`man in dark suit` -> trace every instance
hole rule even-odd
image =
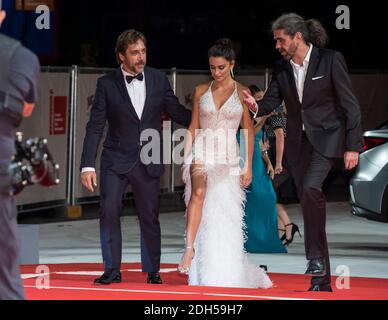
[[[161,236],[159,218],[159,201],[160,179],[164,171],[162,146],[151,151],[161,155],[158,160],[146,164],[140,153],[146,142],[142,141],[141,133],[148,129],[155,129],[162,136],[162,115],[164,111],[176,122],[186,126],[190,124],[191,112],[181,105],[172,90],[166,75],[162,72],[146,66],[146,40],[143,34],[135,30],[128,30],[121,34],[117,41],[116,48],[117,59],[121,66],[115,71],[99,79],[84,142],[81,164],[81,179],[84,186],[92,192],[97,185],[95,169],[95,161],[97,150],[106,121],[109,127],[101,158],[101,186],[100,236],[105,272],[101,277],[95,280],[96,284],[109,284],[113,282],[121,282],[120,270],[122,251],[120,216],[122,205],[122,197],[129,184],[131,184],[138,213],[141,232],[141,256],[143,272],[148,272],[147,283],[162,284],[159,273],[161,249]]]
[[[25,298],[19,267],[19,253],[20,249],[17,222],[17,211],[14,199],[9,193],[11,177],[8,169],[15,151],[15,131],[23,117],[29,117],[32,113],[37,95],[37,83],[40,67],[38,59],[36,55],[16,41],[0,33],[0,132],[0,300],[19,300]],[[5,11],[0,10],[0,27],[5,17]]]
[[[275,64],[270,85],[263,99],[257,103],[247,92],[245,101],[257,116],[268,114],[285,101],[288,114],[286,156],[293,177],[298,190],[298,194],[303,212],[306,256],[309,261],[306,275],[312,275],[310,291],[332,291],[331,284],[329,255],[325,229],[326,219],[326,209],[325,198],[322,192],[322,185],[337,158],[344,158],[345,169],[350,170],[357,166],[359,153],[362,147],[361,117],[359,103],[353,92],[345,61],[341,53],[331,50],[322,48],[328,41],[326,31],[317,20],[305,20],[297,14],[285,14],[272,23],[272,29],[277,48],[284,59]]]

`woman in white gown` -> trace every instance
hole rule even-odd
[[[183,168],[183,179],[186,184],[185,192],[186,212],[186,248],[177,270],[181,273],[189,275],[189,285],[258,288],[269,288],[273,283],[262,269],[249,263],[244,248],[245,235],[243,222],[245,194],[244,189],[250,185],[252,178],[253,130],[248,108],[242,104],[243,98],[242,91],[247,89],[232,78],[236,55],[229,39],[220,39],[209,51],[209,62],[214,81],[196,87],[193,102],[192,120],[186,142],[185,161]],[[239,149],[236,134],[241,124],[247,140],[247,159],[241,171],[239,164]]]

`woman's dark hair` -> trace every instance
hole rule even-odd
[[[284,30],[284,32],[292,37],[294,37],[297,32],[301,33],[303,38],[306,43],[310,42],[317,47],[324,47],[328,45],[329,39],[328,35],[325,29],[322,24],[318,20],[314,19],[310,19],[305,21],[301,16],[294,13],[287,13],[289,14],[284,14],[275,20],[272,24],[271,28],[272,32],[276,30]]]
[[[143,41],[146,47],[147,43],[145,36],[140,32],[136,30],[132,29],[125,31],[118,37],[115,50],[117,62],[121,65],[121,61],[119,57],[119,53],[123,54],[124,55],[129,45],[134,44],[139,40]]]
[[[258,92],[262,91],[261,88],[256,85],[252,84],[254,85],[251,85],[247,88],[249,89],[252,96],[256,94]]]
[[[236,53],[233,47],[232,41],[230,39],[226,38],[222,38],[218,40],[217,40],[213,46],[209,49],[208,53],[208,57],[222,57],[226,59],[226,60],[230,62],[236,60]]]

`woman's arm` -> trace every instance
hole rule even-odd
[[[203,94],[205,91],[206,85],[200,85],[195,88],[193,95],[192,110],[191,124],[189,125],[185,141],[184,154],[184,159],[186,160],[189,155],[190,155],[193,143],[195,139],[197,133],[200,128],[199,113],[199,104],[200,98]]]
[[[251,184],[252,180],[252,165],[254,146],[254,130],[252,120],[250,116],[250,112],[248,108],[244,103],[244,97],[242,91],[248,89],[240,85],[239,86],[239,95],[241,103],[243,107],[243,114],[241,123],[241,127],[246,130],[244,130],[244,138],[246,142],[246,157],[247,161],[245,163],[244,169],[242,177],[242,183],[243,187],[247,187]]]
[[[275,172],[276,174],[280,174],[283,171],[282,162],[284,154],[284,143],[285,141],[284,132],[282,128],[276,128],[274,131],[276,138],[276,157]]]
[[[262,150],[262,158],[265,163],[265,164],[267,168],[267,175],[268,173],[273,181],[275,175],[275,171],[271,162],[268,155],[268,151],[264,149],[266,148],[265,147],[261,140],[259,142],[260,146],[260,150]]]

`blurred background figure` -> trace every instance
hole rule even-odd
[[[278,227],[277,224],[276,195],[272,183],[275,173],[274,169],[268,156],[268,152],[263,142],[263,127],[269,115],[265,117],[257,118],[254,122],[254,135],[255,133],[253,160],[252,161],[252,175],[253,177],[251,186],[247,189],[245,209],[245,220],[247,240],[245,244],[245,249],[251,253],[286,253],[287,251],[279,239],[277,231]],[[261,99],[265,93],[257,85],[251,85],[249,88],[253,96],[257,99]]]
[[[20,249],[17,222],[17,212],[14,198],[10,195],[11,177],[9,166],[15,153],[15,132],[23,117],[31,116],[37,96],[37,82],[40,65],[36,56],[18,42],[0,33],[0,157],[0,300],[21,300],[25,297],[19,269],[19,253]],[[0,27],[5,18],[6,14],[1,8],[0,0]]]
[[[248,87],[253,97],[257,100],[261,100],[263,97],[265,93],[263,90],[256,85],[251,85]]]
[[[299,231],[299,227],[291,221],[284,205],[292,192],[296,188],[293,188],[293,183],[287,169],[287,166],[284,155],[284,150],[286,134],[286,124],[287,118],[284,106],[280,105],[270,117],[268,117],[265,123],[264,130],[265,141],[268,148],[268,152],[269,158],[274,168],[275,174],[273,181],[274,190],[275,190],[277,198],[277,206],[279,237],[286,246],[292,243],[295,233]]]

